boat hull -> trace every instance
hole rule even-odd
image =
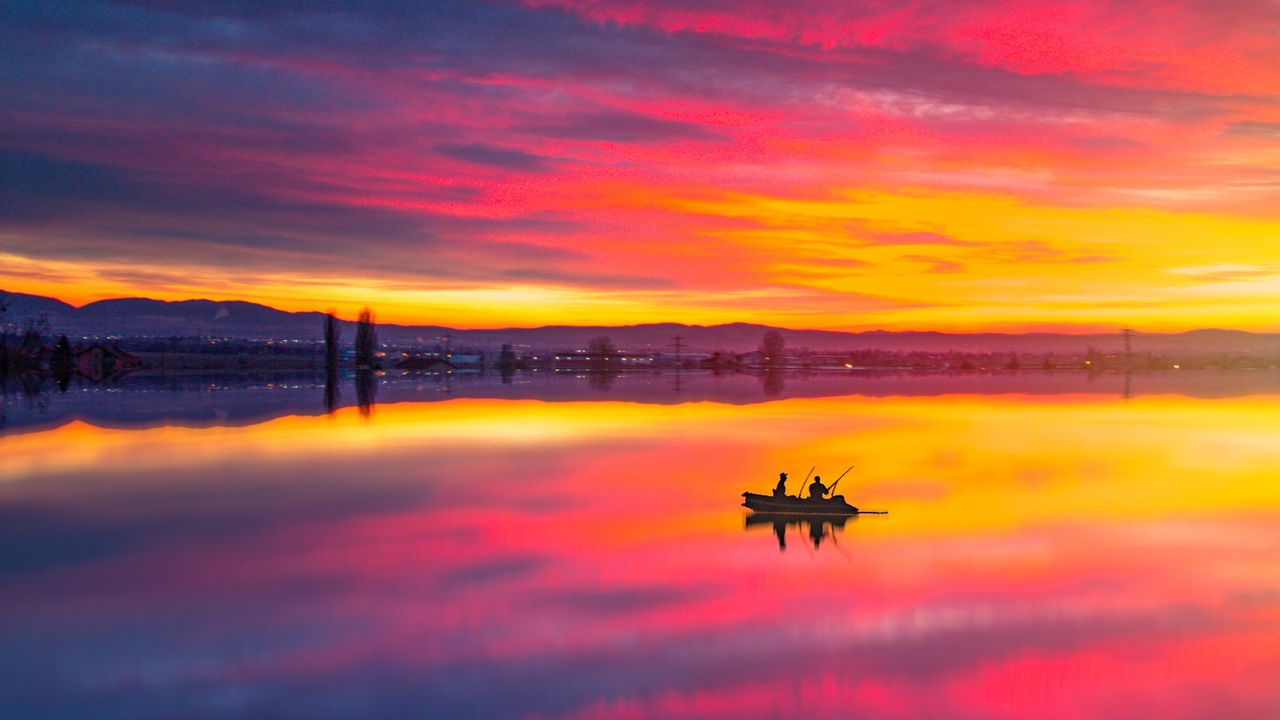
[[[859,513],[858,508],[847,503],[843,496],[838,495],[827,499],[802,499],[790,496],[782,497],[744,492],[744,506],[758,513],[771,513],[791,515],[818,516],[826,515],[845,516]]]

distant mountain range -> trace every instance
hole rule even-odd
[[[496,348],[505,343],[536,349],[585,348],[590,338],[607,334],[619,348],[630,350],[670,350],[675,335],[689,351],[749,351],[757,348],[764,333],[774,328],[782,333],[789,347],[836,351],[875,349],[909,351],[1020,352],[1082,352],[1088,345],[1110,353],[1124,348],[1121,334],[891,332],[886,331],[850,332],[787,329],[743,322],[712,326],[660,323],[622,326],[564,326],[471,330],[432,325],[378,324],[379,339],[398,345],[434,345],[443,335],[451,335],[454,347]],[[320,340],[322,336],[322,312],[287,312],[252,302],[199,300],[165,301],[142,298],[123,298],[98,301],[79,307],[49,297],[0,291],[0,298],[8,309],[3,321],[12,325],[34,317],[46,316],[52,332],[78,336],[124,336],[128,337],[211,336],[250,339]],[[1280,334],[1208,329],[1171,334],[1133,333],[1133,351],[1148,352],[1280,354]],[[343,322],[343,338],[349,343],[354,336],[354,323]]]

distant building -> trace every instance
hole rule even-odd
[[[141,359],[114,346],[108,346],[96,342],[88,346],[73,351],[74,367],[77,372],[93,380],[101,380],[116,374],[141,368]]]
[[[512,345],[508,343],[501,346],[501,351],[499,357],[499,364],[503,367],[514,367],[519,359]]]
[[[449,363],[456,368],[482,368],[484,365],[484,355],[481,353],[452,353],[448,359]]]
[[[421,370],[437,372],[445,372],[453,370],[454,366],[447,361],[439,357],[432,356],[428,357],[407,357],[395,363],[394,367],[407,370]]]
[[[575,369],[599,369],[602,365],[614,369],[621,369],[651,367],[655,364],[655,356],[650,353],[632,353],[620,351],[607,355],[592,354],[590,351],[576,350],[552,352],[547,358],[553,368],[562,370]]]

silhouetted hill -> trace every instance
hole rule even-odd
[[[76,307],[56,299],[42,296],[0,291],[0,299],[8,310],[3,319],[7,323],[19,323],[28,318],[35,318],[45,315],[51,319],[69,317],[76,312]]]
[[[93,328],[110,327],[113,333],[132,335],[207,335],[255,338],[319,339],[323,314],[317,312],[289,313],[252,302],[196,300],[168,302],[142,298],[126,298],[99,301],[80,307],[76,319],[79,332],[93,332]]]
[[[1081,352],[1089,345],[1110,353],[1124,348],[1120,333],[1067,334],[1051,333],[962,333],[873,331],[854,333],[819,330],[791,330],[750,323],[733,323],[713,326],[657,323],[622,326],[572,326],[463,330],[434,325],[411,326],[379,324],[379,339],[396,344],[435,344],[445,333],[452,336],[455,347],[495,348],[506,342],[536,350],[585,348],[593,336],[608,335],[620,349],[668,351],[676,334],[690,351],[754,351],[766,331],[778,328],[789,347],[837,351],[872,349],[937,352],[950,351],[1006,353]],[[163,301],[144,298],[124,298],[98,301],[78,308],[52,298],[0,291],[0,297],[10,306],[5,321],[14,325],[29,317],[48,316],[53,332],[81,336],[211,336],[256,339],[320,340],[322,336],[322,312],[286,312],[252,302],[199,300]],[[1280,353],[1280,335],[1216,329],[1206,329],[1174,334],[1134,333],[1134,352],[1254,353]],[[343,322],[343,338],[349,343],[354,336],[354,323]]]

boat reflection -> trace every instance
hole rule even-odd
[[[813,550],[819,550],[826,539],[843,554],[845,551],[839,545],[836,534],[843,531],[847,522],[856,522],[858,515],[825,515],[819,516],[799,514],[759,513],[750,513],[746,515],[744,529],[750,531],[754,528],[771,527],[776,538],[780,552],[785,552],[787,548],[787,533],[789,527],[793,527],[801,536],[806,543],[812,543]]]

